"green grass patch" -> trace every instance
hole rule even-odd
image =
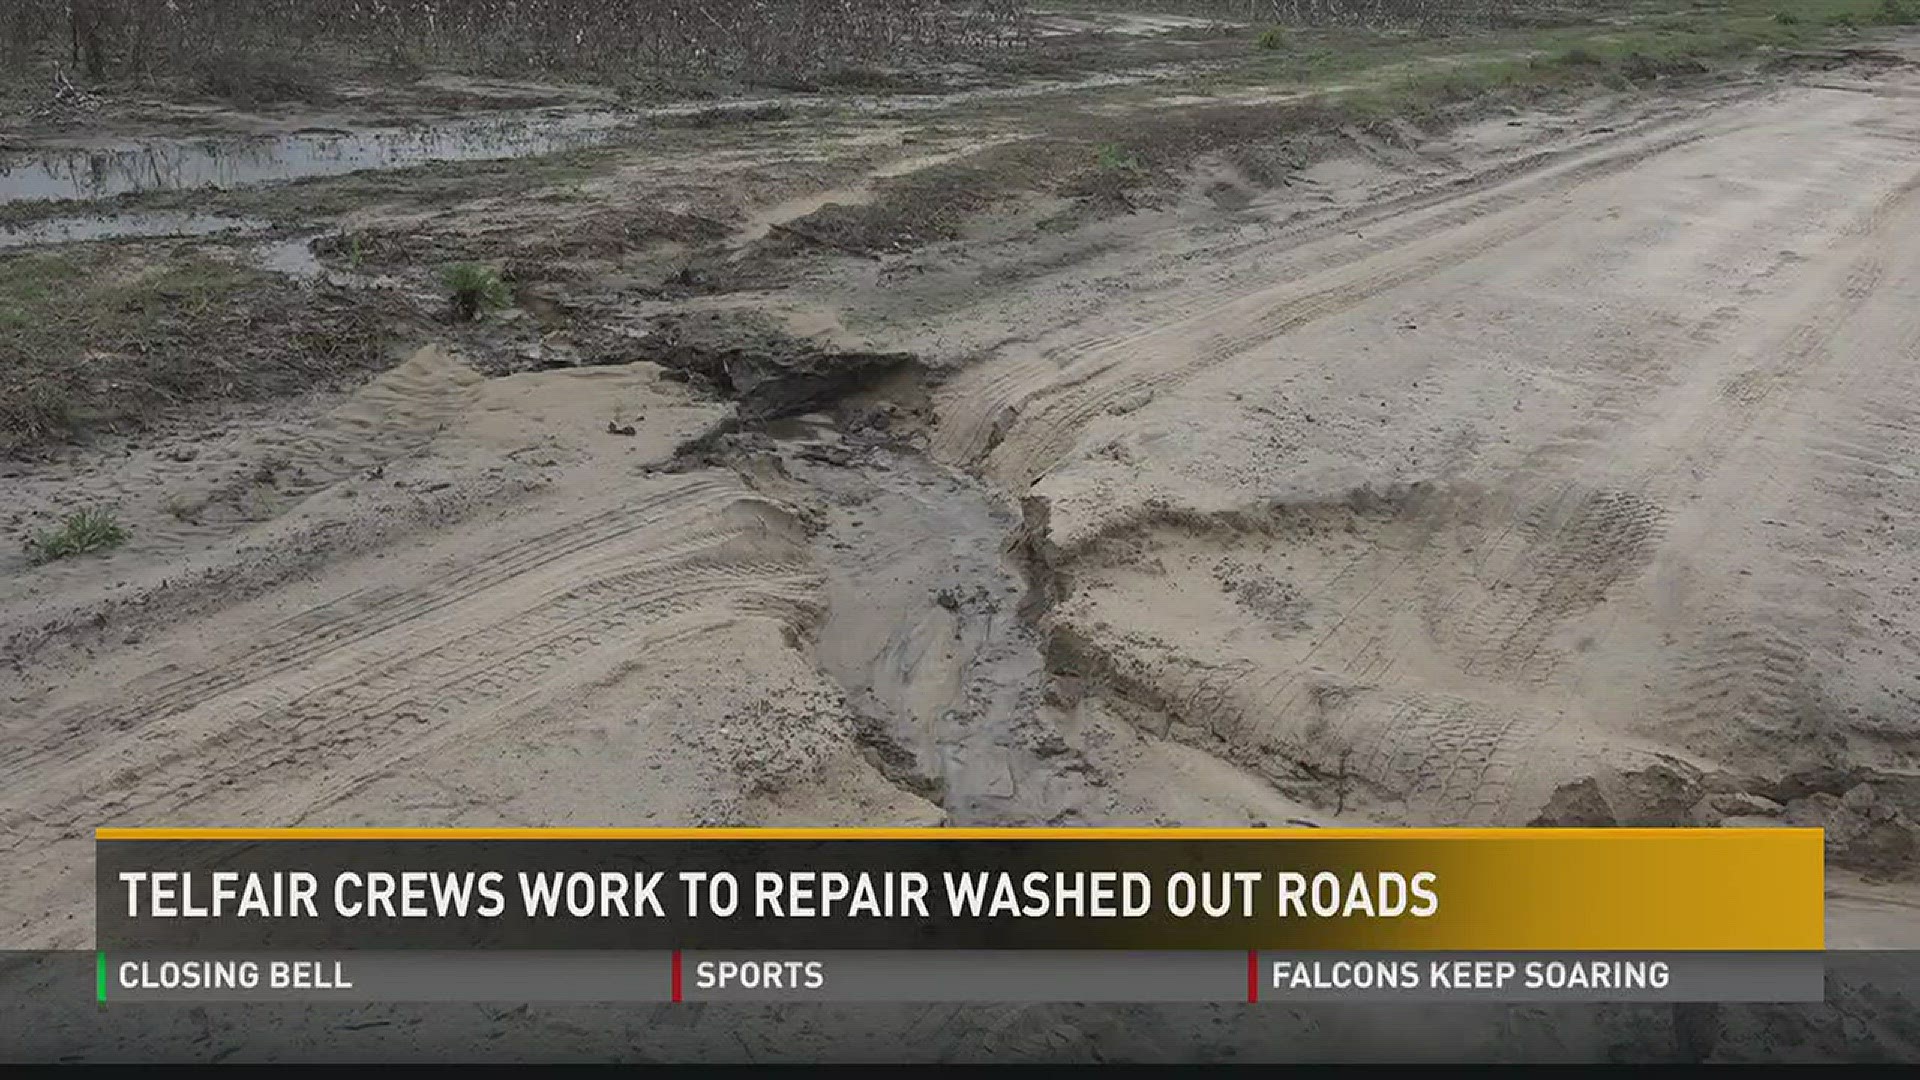
[[[1099,168],[1104,171],[1138,172],[1142,167],[1138,156],[1117,143],[1105,143],[1098,148],[1096,161]]]
[[[1230,70],[1210,75],[1213,90],[1233,85],[1353,92],[1409,99],[1422,89],[1462,88],[1469,82],[1500,86],[1636,83],[1663,71],[1677,72],[1689,62],[1712,63],[1775,52],[1818,47],[1864,29],[1920,24],[1920,0],[1720,0],[1712,4],[1664,0],[1657,2],[1595,4],[1581,17],[1549,25],[1465,27],[1449,32],[1419,34],[1367,27],[1279,27],[1289,44],[1284,51],[1255,51]]]
[[[1841,17],[1892,24],[1917,0],[1817,0],[1783,9],[1781,0],[1724,0],[1712,5],[1671,2],[1596,5],[1583,17],[1537,25],[1481,26],[1431,33],[1348,26],[1285,26],[1286,50],[1255,50],[1232,66],[1208,73],[1199,89],[1216,97],[1241,89],[1299,89],[1306,97],[1281,106],[1244,106],[1225,101],[1218,105],[1164,110],[1146,102],[1114,130],[1101,130],[1101,121],[1062,121],[1048,139],[1094,146],[1096,163],[1065,177],[1050,173],[1044,189],[1075,197],[1085,206],[1138,207],[1177,187],[1183,170],[1196,154],[1226,152],[1243,173],[1258,182],[1263,172],[1279,172],[1318,135],[1350,124],[1369,129],[1394,119],[1451,123],[1480,101],[1520,102],[1598,87],[1630,89],[1708,75],[1720,63],[1821,45],[1836,38],[1829,21]],[[1775,18],[1785,9],[1803,17],[1798,21]],[[1069,162],[1073,155],[1063,148],[1054,158]]]
[[[112,510],[104,508],[88,508],[74,512],[63,519],[57,527],[37,532],[25,544],[29,559],[38,564],[111,549],[124,543],[129,535],[128,530],[119,524]]]
[[[456,321],[473,321],[486,311],[506,308],[512,301],[511,291],[497,270],[492,267],[476,263],[458,263],[443,269],[442,280],[447,290],[452,311]]]
[[[1910,0],[1882,0],[1879,10],[1875,13],[1877,21],[1884,25],[1913,25],[1920,22],[1920,6]]]

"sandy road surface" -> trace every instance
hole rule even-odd
[[[24,504],[76,489],[130,500],[137,541],[109,559],[11,571],[1,582],[0,930],[11,947],[89,943],[91,829],[110,824],[579,824],[976,821],[1807,822],[1835,829],[1837,866],[1911,872],[1920,708],[1920,246],[1920,78],[1911,69],[1634,118],[1555,145],[1424,164],[1385,198],[1334,203],[1265,232],[1187,234],[1179,273],[1060,315],[1059,289],[1018,290],[939,317],[956,338],[1044,342],[996,349],[932,389],[926,456],[895,460],[819,440],[731,467],[668,465],[677,446],[728,413],[647,364],[483,379],[432,349],[323,412],[236,424],[217,435],[18,481]],[[1889,945],[1911,904],[1877,886],[1847,893],[1848,942]],[[1164,257],[1156,241],[1052,272],[1054,283]]]
[[[818,616],[820,579],[793,511],[757,496],[729,471],[650,476],[646,471],[725,410],[661,379],[651,364],[485,381],[443,352],[428,348],[313,424],[274,433],[282,469],[319,485],[293,513],[135,577],[127,605],[90,596],[87,582],[38,583],[61,600],[39,599],[16,647],[41,661],[15,668],[11,680],[32,706],[8,714],[3,835],[10,878],[2,900],[12,944],[84,945],[89,905],[87,837],[99,822],[578,824],[924,819],[926,810],[857,761],[840,720],[840,695],[794,646]],[[104,640],[63,647],[30,633],[65,616],[64,602],[99,614]]]
[[[1448,823],[1670,819],[1698,794],[1697,775],[1727,790],[1817,764],[1911,771],[1920,719],[1917,415],[1920,401],[1920,129],[1904,79],[1788,91],[1615,137],[1518,173],[1460,178],[1457,192],[1291,244],[1267,244],[1205,271],[1237,288],[1176,295],[1113,335],[1092,319],[1071,345],[973,368],[944,390],[938,451],[1024,496],[1039,558],[1061,583],[1048,628],[1106,695],[1164,720],[1174,736],[1281,779],[1337,778],[1347,800],[1400,820]]]

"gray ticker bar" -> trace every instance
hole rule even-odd
[[[712,1002],[785,1001],[879,1002],[884,1001],[973,1002],[1211,1002],[1245,1000],[1248,986],[1248,953],[1212,951],[941,951],[684,952],[683,956],[684,1000]]]
[[[1540,952],[1427,952],[1361,953],[1263,952],[1257,955],[1260,1001],[1414,1002],[1418,1001],[1578,1003],[1617,1002],[1815,1002],[1825,1000],[1825,955],[1813,952],[1681,952],[1647,953]]]
[[[672,999],[672,952],[504,951],[487,952],[389,951],[254,954],[208,953],[106,954],[106,1003],[129,1002],[298,1001],[315,1002],[664,1002]]]
[[[126,1002],[300,1001],[315,1002],[668,1002],[676,998],[690,1002],[1437,1002],[1803,1002],[1824,1000],[1825,965],[1821,953],[1384,953],[1172,951],[690,951],[681,955],[677,979],[673,954],[665,951],[371,951],[294,954],[174,953],[106,954],[103,971],[107,1004]]]

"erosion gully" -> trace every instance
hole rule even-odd
[[[825,575],[827,612],[816,636],[817,663],[846,690],[862,739],[890,780],[942,806],[951,825],[1030,824],[1078,819],[1090,785],[1087,770],[1048,719],[1042,642],[1028,615],[1029,586],[1011,541],[1020,528],[1017,510],[974,477],[938,465],[910,447],[858,445],[825,426],[778,426],[780,466],[815,500],[820,528],[815,547]]]

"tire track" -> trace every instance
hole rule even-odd
[[[339,651],[413,621],[426,618],[550,563],[582,555],[627,537],[652,521],[674,521],[738,496],[710,479],[642,498],[633,505],[563,525],[400,591],[380,587],[356,590],[263,630],[262,640],[234,656],[147,690],[129,688],[140,697],[101,712],[92,704],[59,710],[47,718],[58,734],[41,742],[41,749],[72,743],[70,733],[105,728],[125,732],[239,687],[322,661]],[[13,761],[0,775],[7,784],[48,764],[48,757]],[[703,540],[698,533],[673,541],[686,550],[695,550]]]
[[[1602,602],[1613,587],[1645,566],[1663,534],[1666,502],[1695,486],[1700,476],[1716,470],[1773,395],[1831,357],[1832,340],[1873,296],[1887,272],[1887,234],[1912,214],[1920,173],[1915,173],[1874,203],[1869,212],[1842,233],[1850,252],[1838,277],[1820,300],[1783,334],[1753,350],[1686,427],[1684,435],[1651,463],[1635,468],[1612,490],[1581,492],[1563,527],[1540,527],[1540,517],[1552,518],[1576,489],[1564,486],[1559,496],[1534,511],[1535,519],[1518,530],[1525,543],[1506,547],[1513,569],[1498,574],[1486,586],[1487,596],[1464,622],[1456,646],[1465,650],[1468,674],[1502,677],[1521,676],[1538,683],[1550,677],[1554,664],[1539,651],[1557,624]]]
[[[797,550],[783,556],[749,520],[723,524],[727,506],[708,498],[708,520],[627,532],[616,552],[582,544],[570,559],[548,560],[432,607],[328,647],[329,661],[288,659],[269,674],[255,668],[187,708],[152,708],[141,730],[59,765],[40,755],[21,762],[16,772],[35,777],[31,785],[10,784],[0,814],[10,849],[70,837],[100,821],[132,814],[159,819],[225,787],[254,787],[283,775],[319,775],[358,755],[405,743],[410,732],[462,731],[506,700],[539,684],[555,667],[610,650],[639,654],[657,646],[662,629],[690,620],[713,622],[740,618],[739,601],[784,596],[789,610],[804,606],[817,578]]]
[[[1319,592],[1335,610],[1311,644],[1280,662],[1188,663],[1136,635],[1109,643],[1094,633],[1086,647],[1111,651],[1122,694],[1224,744],[1230,757],[1257,759],[1271,776],[1294,760],[1375,785],[1420,813],[1450,822],[1529,819],[1554,786],[1542,779],[1638,758],[1643,751],[1618,743],[1604,750],[1555,718],[1583,703],[1561,697],[1554,635],[1570,621],[1607,603],[1620,586],[1637,578],[1668,540],[1673,507],[1738,453],[1786,392],[1843,366],[1834,348],[1838,335],[1883,293],[1900,236],[1911,230],[1920,175],[1907,167],[1861,212],[1823,236],[1833,243],[1773,331],[1746,328],[1752,301],[1703,304],[1700,318],[1678,330],[1676,345],[1708,348],[1706,357],[1674,365],[1671,380],[1622,371],[1559,436],[1526,454],[1510,488],[1435,528],[1388,520],[1363,526],[1365,550],[1353,555]],[[1205,337],[1197,320],[1098,354],[1059,384],[1072,389],[1002,422],[1008,433],[989,458],[989,469],[1012,484],[1046,473],[1097,413],[1126,396],[1154,392],[1277,326],[1282,334],[1297,310],[1311,322],[1319,305],[1337,309],[1343,295],[1385,294],[1418,286],[1421,256],[1353,272],[1348,280],[1247,318],[1231,307],[1211,312],[1227,329]],[[1783,632],[1710,649],[1678,693],[1707,718],[1743,708],[1791,709],[1806,658]],[[1905,444],[1885,423],[1822,455],[1825,465],[1855,472],[1886,467],[1887,447]],[[1885,178],[1891,163],[1880,153],[1843,160],[1812,193],[1828,200],[1858,178]],[[1435,691],[1425,638],[1443,645],[1463,684],[1483,679],[1492,692],[1488,699]],[[1791,250],[1778,249],[1749,283],[1807,260]],[[1063,614],[1096,627],[1113,614],[1098,606]],[[1741,670],[1754,671],[1753,687],[1722,687]],[[1423,598],[1441,598],[1418,619],[1409,616]],[[1402,662],[1410,652],[1423,654],[1413,671]]]
[[[1745,597],[1735,625],[1702,635],[1682,649],[1666,684],[1660,721],[1694,744],[1744,757],[1777,754],[1783,746],[1815,746],[1867,732],[1882,719],[1830,697],[1824,685],[1846,667],[1851,648],[1914,658],[1914,645],[1891,631],[1908,579],[1900,534],[1920,518],[1920,473],[1913,468],[1920,411],[1911,404],[1920,394],[1920,266],[1910,257],[1896,267],[1889,256],[1853,268],[1835,304],[1837,323],[1830,332],[1799,338],[1832,362],[1833,377],[1813,405],[1823,422],[1798,439],[1775,440],[1764,430],[1747,446],[1778,461],[1782,475],[1741,508],[1762,529],[1762,544],[1783,559],[1798,585],[1776,584],[1762,596]],[[1794,356],[1783,367],[1730,380],[1721,391],[1731,410],[1764,419],[1768,405],[1793,385]],[[1917,179],[1879,204],[1861,233],[1902,235],[1911,220]],[[1842,349],[1838,335],[1858,328],[1869,347]],[[1897,689],[1892,699],[1867,699],[1879,708],[1899,709]],[[1857,583],[1839,591],[1831,586],[1848,577]]]
[[[1387,703],[1374,715],[1353,720],[1355,769],[1361,779],[1384,788],[1391,798],[1405,801],[1437,824],[1452,825],[1508,820],[1541,730],[1537,722],[1519,713],[1497,713],[1476,702],[1461,698],[1415,695]]]
[[[1631,492],[1601,491],[1584,495],[1564,518],[1543,509],[1535,518],[1561,518],[1557,521],[1534,521],[1523,531],[1530,536],[1515,570],[1501,578],[1491,593],[1467,613],[1461,637],[1478,645],[1466,657],[1463,670],[1474,676],[1544,682],[1554,664],[1539,654],[1547,639],[1561,623],[1600,604],[1617,583],[1635,574],[1650,561],[1663,532],[1665,512],[1657,505]]]
[[[1122,400],[1166,389],[1261,344],[1524,237],[1559,219],[1547,196],[1629,170],[1647,160],[1708,137],[1703,128],[1666,135],[1640,145],[1574,163],[1544,176],[1517,165],[1495,170],[1494,192],[1469,180],[1470,192],[1450,191],[1439,211],[1361,247],[1349,261],[1318,270],[1306,285],[1267,286],[1168,322],[1114,337],[1097,336],[1056,356],[992,365],[975,386],[959,386],[942,407],[943,425],[936,448],[941,457],[980,467],[1010,485],[1024,487],[1058,461],[1086,423]],[[1351,278],[1313,289],[1310,282],[1324,277]],[[1166,352],[1190,357],[1169,365],[1158,360]],[[1035,443],[1031,448],[1020,448],[1021,435]],[[1452,235],[1478,228],[1480,235]]]

